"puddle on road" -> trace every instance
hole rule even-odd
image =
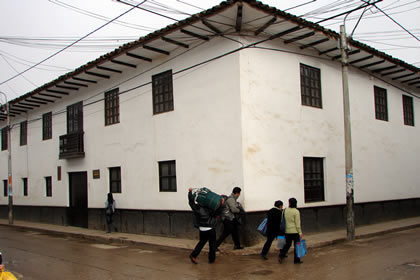
[[[127,248],[127,246],[119,246],[103,244],[91,244],[90,246],[95,248],[107,250],[112,249],[116,249]]]
[[[275,272],[271,270],[257,270],[259,271],[250,272],[250,274],[255,275],[259,275],[263,276],[272,274],[273,273]]]

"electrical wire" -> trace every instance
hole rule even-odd
[[[15,78],[23,74],[39,65],[55,56],[69,48],[85,38],[96,32],[111,23],[115,20],[119,18],[128,13],[134,9],[138,7],[147,1],[148,0],[144,0],[136,5],[136,6],[129,9],[123,13],[99,27],[74,42],[62,49],[49,56],[36,64],[17,74],[10,78],[0,83],[0,85],[2,85]]]

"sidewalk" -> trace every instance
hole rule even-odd
[[[74,237],[97,242],[127,244],[140,245],[147,244],[151,245],[192,250],[198,241],[198,239],[185,239],[145,235],[124,233],[114,233],[108,234],[102,231],[83,228],[37,223],[22,221],[14,221],[14,225],[9,225],[7,219],[0,219],[0,225],[7,226],[11,226],[28,230],[34,230],[51,234],[69,237]],[[367,238],[393,232],[420,227],[420,217],[410,218],[375,224],[357,227],[356,230],[356,238]],[[346,229],[341,230],[303,235],[309,248],[317,248],[334,244],[346,241]],[[251,255],[260,253],[263,243],[244,248],[244,250],[231,250],[231,244],[223,245],[220,249],[223,254],[236,255]]]

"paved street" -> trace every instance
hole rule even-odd
[[[103,244],[79,239],[67,238],[44,234],[34,231],[24,231],[12,227],[0,226],[0,249],[7,269],[11,271],[20,279],[52,280],[81,279],[87,280],[94,279],[213,279],[306,279],[420,279],[420,228],[393,233],[373,238],[310,250],[309,255],[303,259],[304,264],[294,265],[291,255],[282,265],[277,262],[277,252],[272,248],[269,261],[263,261],[257,256],[240,256],[224,255],[218,256],[215,264],[208,264],[206,252],[199,256],[199,265],[190,264],[188,257],[189,251],[180,249],[164,249],[152,245],[134,246],[115,244]]]

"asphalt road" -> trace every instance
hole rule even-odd
[[[291,255],[280,265],[277,260],[277,251],[273,247],[267,261],[263,260],[258,256],[240,256],[218,255],[215,264],[208,264],[205,251],[198,257],[199,265],[192,264],[188,259],[189,251],[162,248],[151,246],[130,246],[118,244],[104,244],[43,234],[35,231],[23,231],[9,226],[0,226],[0,247],[7,270],[11,271],[19,279],[30,280],[70,280],[79,279],[88,280],[125,279],[236,279],[303,279],[307,280],[344,279],[420,279],[420,232],[419,228],[322,248],[310,250],[307,256],[303,258],[304,263],[295,265]]]

